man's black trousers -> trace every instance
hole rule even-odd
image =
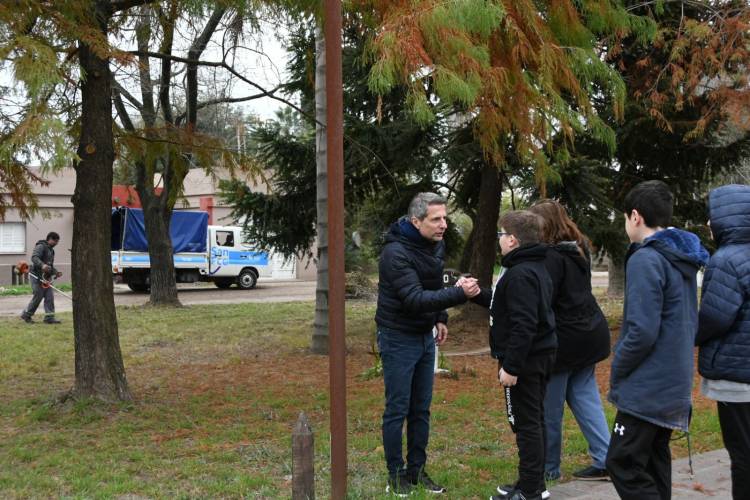
[[[717,402],[718,415],[724,443],[731,460],[732,495],[734,500],[750,498],[750,403],[735,403]]]
[[[624,500],[634,500],[669,499],[671,495],[671,457],[669,445],[672,430],[652,424],[634,416],[618,411],[616,416],[606,461],[607,469],[619,496]]]
[[[519,457],[518,486],[525,494],[537,494],[546,489],[544,481],[545,446],[545,431],[543,402],[545,398],[546,388],[549,377],[554,361],[554,354],[536,356],[529,356],[515,386],[504,388],[508,419],[512,429],[516,436]]]

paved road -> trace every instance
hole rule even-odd
[[[283,281],[266,280],[260,279],[255,289],[249,290],[241,290],[233,287],[227,290],[220,290],[211,284],[189,285],[179,285],[179,299],[185,305],[204,304],[251,303],[302,301],[314,301],[316,281],[287,280]],[[149,298],[148,294],[133,293],[126,285],[115,285],[115,291],[114,296],[116,305],[141,305],[147,302]],[[0,297],[0,316],[17,315],[22,311],[30,299],[30,295],[20,296]],[[73,310],[71,301],[56,293],[55,302],[57,312],[63,312]],[[41,305],[38,313],[43,311]]]
[[[243,302],[268,302],[311,301],[315,299],[315,282],[298,280],[265,280],[261,279],[255,289],[247,291],[234,288],[227,290],[219,290],[211,284],[185,285],[179,285],[179,298],[184,305],[199,304],[221,304]],[[133,293],[126,285],[115,285],[115,305],[142,305],[148,301],[148,294]],[[30,299],[30,296],[0,297],[0,316],[19,315]],[[55,303],[58,313],[72,310],[71,301],[56,293]],[[592,276],[592,285],[596,287],[607,287],[607,272],[594,272]]]
[[[691,476],[687,457],[672,462],[672,498],[678,499],[709,500],[731,500],[731,474],[728,454],[725,449],[721,449],[692,456],[694,476]],[[550,488],[551,498],[556,500],[560,499],[571,500],[615,500],[619,498],[612,483],[603,482],[582,481],[578,480],[560,484]]]

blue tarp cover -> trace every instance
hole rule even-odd
[[[170,226],[170,234],[174,253],[187,252],[206,252],[208,221],[208,214],[204,212],[173,211]],[[148,252],[148,242],[146,234],[143,210],[125,207],[119,207],[112,210],[112,250],[119,250],[143,252]]]

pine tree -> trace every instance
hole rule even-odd
[[[558,165],[562,182],[552,188],[551,194],[563,200],[576,218],[598,246],[610,256],[610,294],[622,294],[623,263],[627,242],[622,226],[622,199],[634,185],[643,180],[660,179],[668,183],[675,194],[675,225],[684,225],[705,236],[705,192],[715,177],[744,163],[750,153],[750,124],[747,119],[746,105],[750,92],[747,87],[748,39],[747,27],[750,20],[750,10],[744,2],[664,3],[645,4],[633,1],[633,12],[653,18],[659,25],[654,42],[646,44],[634,39],[626,40],[620,49],[610,54],[610,59],[628,84],[624,119],[620,122],[602,105],[598,106],[599,114],[616,132],[616,154],[612,155],[589,137],[578,137],[571,160]]]

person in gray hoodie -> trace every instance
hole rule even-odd
[[[55,232],[49,232],[45,240],[39,240],[36,244],[31,258],[32,262],[30,273],[34,275],[30,277],[33,295],[31,300],[20,316],[26,323],[34,323],[32,317],[43,300],[45,313],[44,324],[57,324],[61,322],[55,318],[55,311],[53,289],[47,286],[52,279],[63,275],[54,266],[54,259],[55,255],[54,248],[60,240],[59,234]]]
[[[622,325],[618,341],[615,346],[611,368],[609,400],[618,408],[606,461],[607,469],[620,497],[626,500],[667,499],[671,498],[671,460],[669,442],[673,429],[687,431],[691,409],[691,397],[693,374],[693,345],[697,328],[697,271],[708,261],[708,252],[701,246],[699,238],[692,233],[669,227],[673,208],[673,195],[663,181],[647,181],[636,185],[624,199],[625,228],[631,243],[626,258],[626,286]]]
[[[695,342],[699,347],[699,372],[702,377],[701,391],[706,397],[716,400],[723,440],[731,459],[732,494],[734,499],[750,499],[750,185],[726,185],[710,191],[708,202],[710,228],[718,248],[710,260],[703,280],[698,332]]]

